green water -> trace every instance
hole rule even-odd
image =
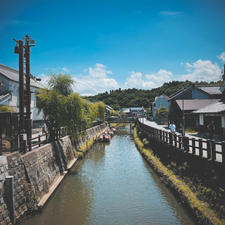
[[[64,180],[40,214],[28,218],[21,223],[24,225],[138,225],[194,225],[194,223],[188,214],[164,185],[149,167],[143,159],[137,150],[132,139],[129,134],[129,127],[124,128],[120,128],[116,136],[113,137],[110,144],[106,145],[102,143],[95,144],[83,160],[76,167],[72,168],[71,172]]]

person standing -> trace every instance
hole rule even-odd
[[[176,126],[173,121],[170,123],[170,124],[169,128],[172,133],[175,134],[176,130]]]
[[[209,133],[209,139],[212,139],[215,132],[215,126],[214,121],[212,121],[208,124],[207,128]]]

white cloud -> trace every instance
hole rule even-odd
[[[223,52],[218,56],[217,56],[221,61],[225,63],[225,51]]]
[[[173,76],[172,72],[166,70],[160,69],[158,72],[150,74],[146,74],[144,75],[140,72],[130,72],[130,76],[126,79],[125,86],[127,88],[132,88],[149,89],[156,88],[160,86],[165,82],[168,82],[172,80],[172,76]]]
[[[164,16],[174,16],[182,14],[182,12],[178,11],[160,11],[160,14]]]
[[[66,67],[62,67],[61,70],[65,73],[69,74],[70,72],[71,71],[67,68]]]
[[[75,91],[80,93],[82,95],[93,95],[114,89],[118,89],[120,87],[119,86],[116,80],[112,78],[108,77],[108,76],[113,74],[111,70],[107,70],[105,65],[99,64],[95,64],[95,65],[94,69],[93,67],[88,68],[88,74],[84,75],[85,74],[81,74],[78,76],[73,76],[73,78],[75,82]]]
[[[181,80],[200,81],[208,81],[206,82],[214,81],[219,81],[217,80],[221,79],[221,70],[217,64],[218,63],[213,63],[209,60],[197,60],[196,62],[192,63],[186,63],[186,71],[189,73],[183,74],[181,76]]]

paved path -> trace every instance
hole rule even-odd
[[[139,121],[144,124],[157,129],[169,132],[169,129],[164,126],[166,125],[160,125],[158,124],[154,121],[150,121],[145,118],[140,118]],[[198,139],[202,139],[204,141],[202,146],[203,148],[207,148],[207,144],[205,143],[208,139],[203,138],[188,134],[185,134],[186,137]],[[216,161],[221,162],[222,162],[222,155],[220,153],[216,153]],[[215,147],[217,152],[222,152],[222,148],[220,144],[216,144]],[[203,151],[203,157],[206,158],[207,158],[207,152],[205,151]],[[196,155],[198,155],[199,154],[198,149],[196,149]],[[196,147],[198,148],[199,146],[197,141],[196,143]],[[180,135],[180,133],[178,132],[175,133],[178,135]],[[190,152],[192,152],[191,147],[189,148]],[[191,145],[191,140],[189,144]]]

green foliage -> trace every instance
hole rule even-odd
[[[163,117],[167,117],[168,115],[168,109],[164,107],[159,107],[156,112],[157,116]]]
[[[49,87],[53,90],[57,90],[60,94],[67,96],[73,92],[72,86],[74,82],[70,75],[66,74],[61,74],[55,75],[57,74],[52,74],[48,82]]]
[[[94,120],[99,119],[104,121],[105,113],[105,106],[103,102],[90,103],[86,100],[82,98],[76,93],[72,93],[72,86],[73,82],[69,75],[64,75],[61,74],[57,75],[52,75],[49,83],[51,88],[50,90],[44,89],[40,89],[37,94],[37,106],[39,111],[43,111],[45,121],[47,126],[50,133],[50,139],[54,141],[57,136],[57,133],[60,127],[66,127],[68,132],[72,137],[73,140],[77,139],[79,134],[83,131],[92,126]]]
[[[110,112],[110,116],[119,116],[119,112],[115,110],[111,110]]]
[[[4,105],[0,106],[0,112],[13,112],[13,109],[12,108],[8,106],[2,106]]]
[[[105,104],[104,103],[100,101],[101,102],[97,102],[95,103],[97,107],[97,118],[103,121],[105,120]]]

